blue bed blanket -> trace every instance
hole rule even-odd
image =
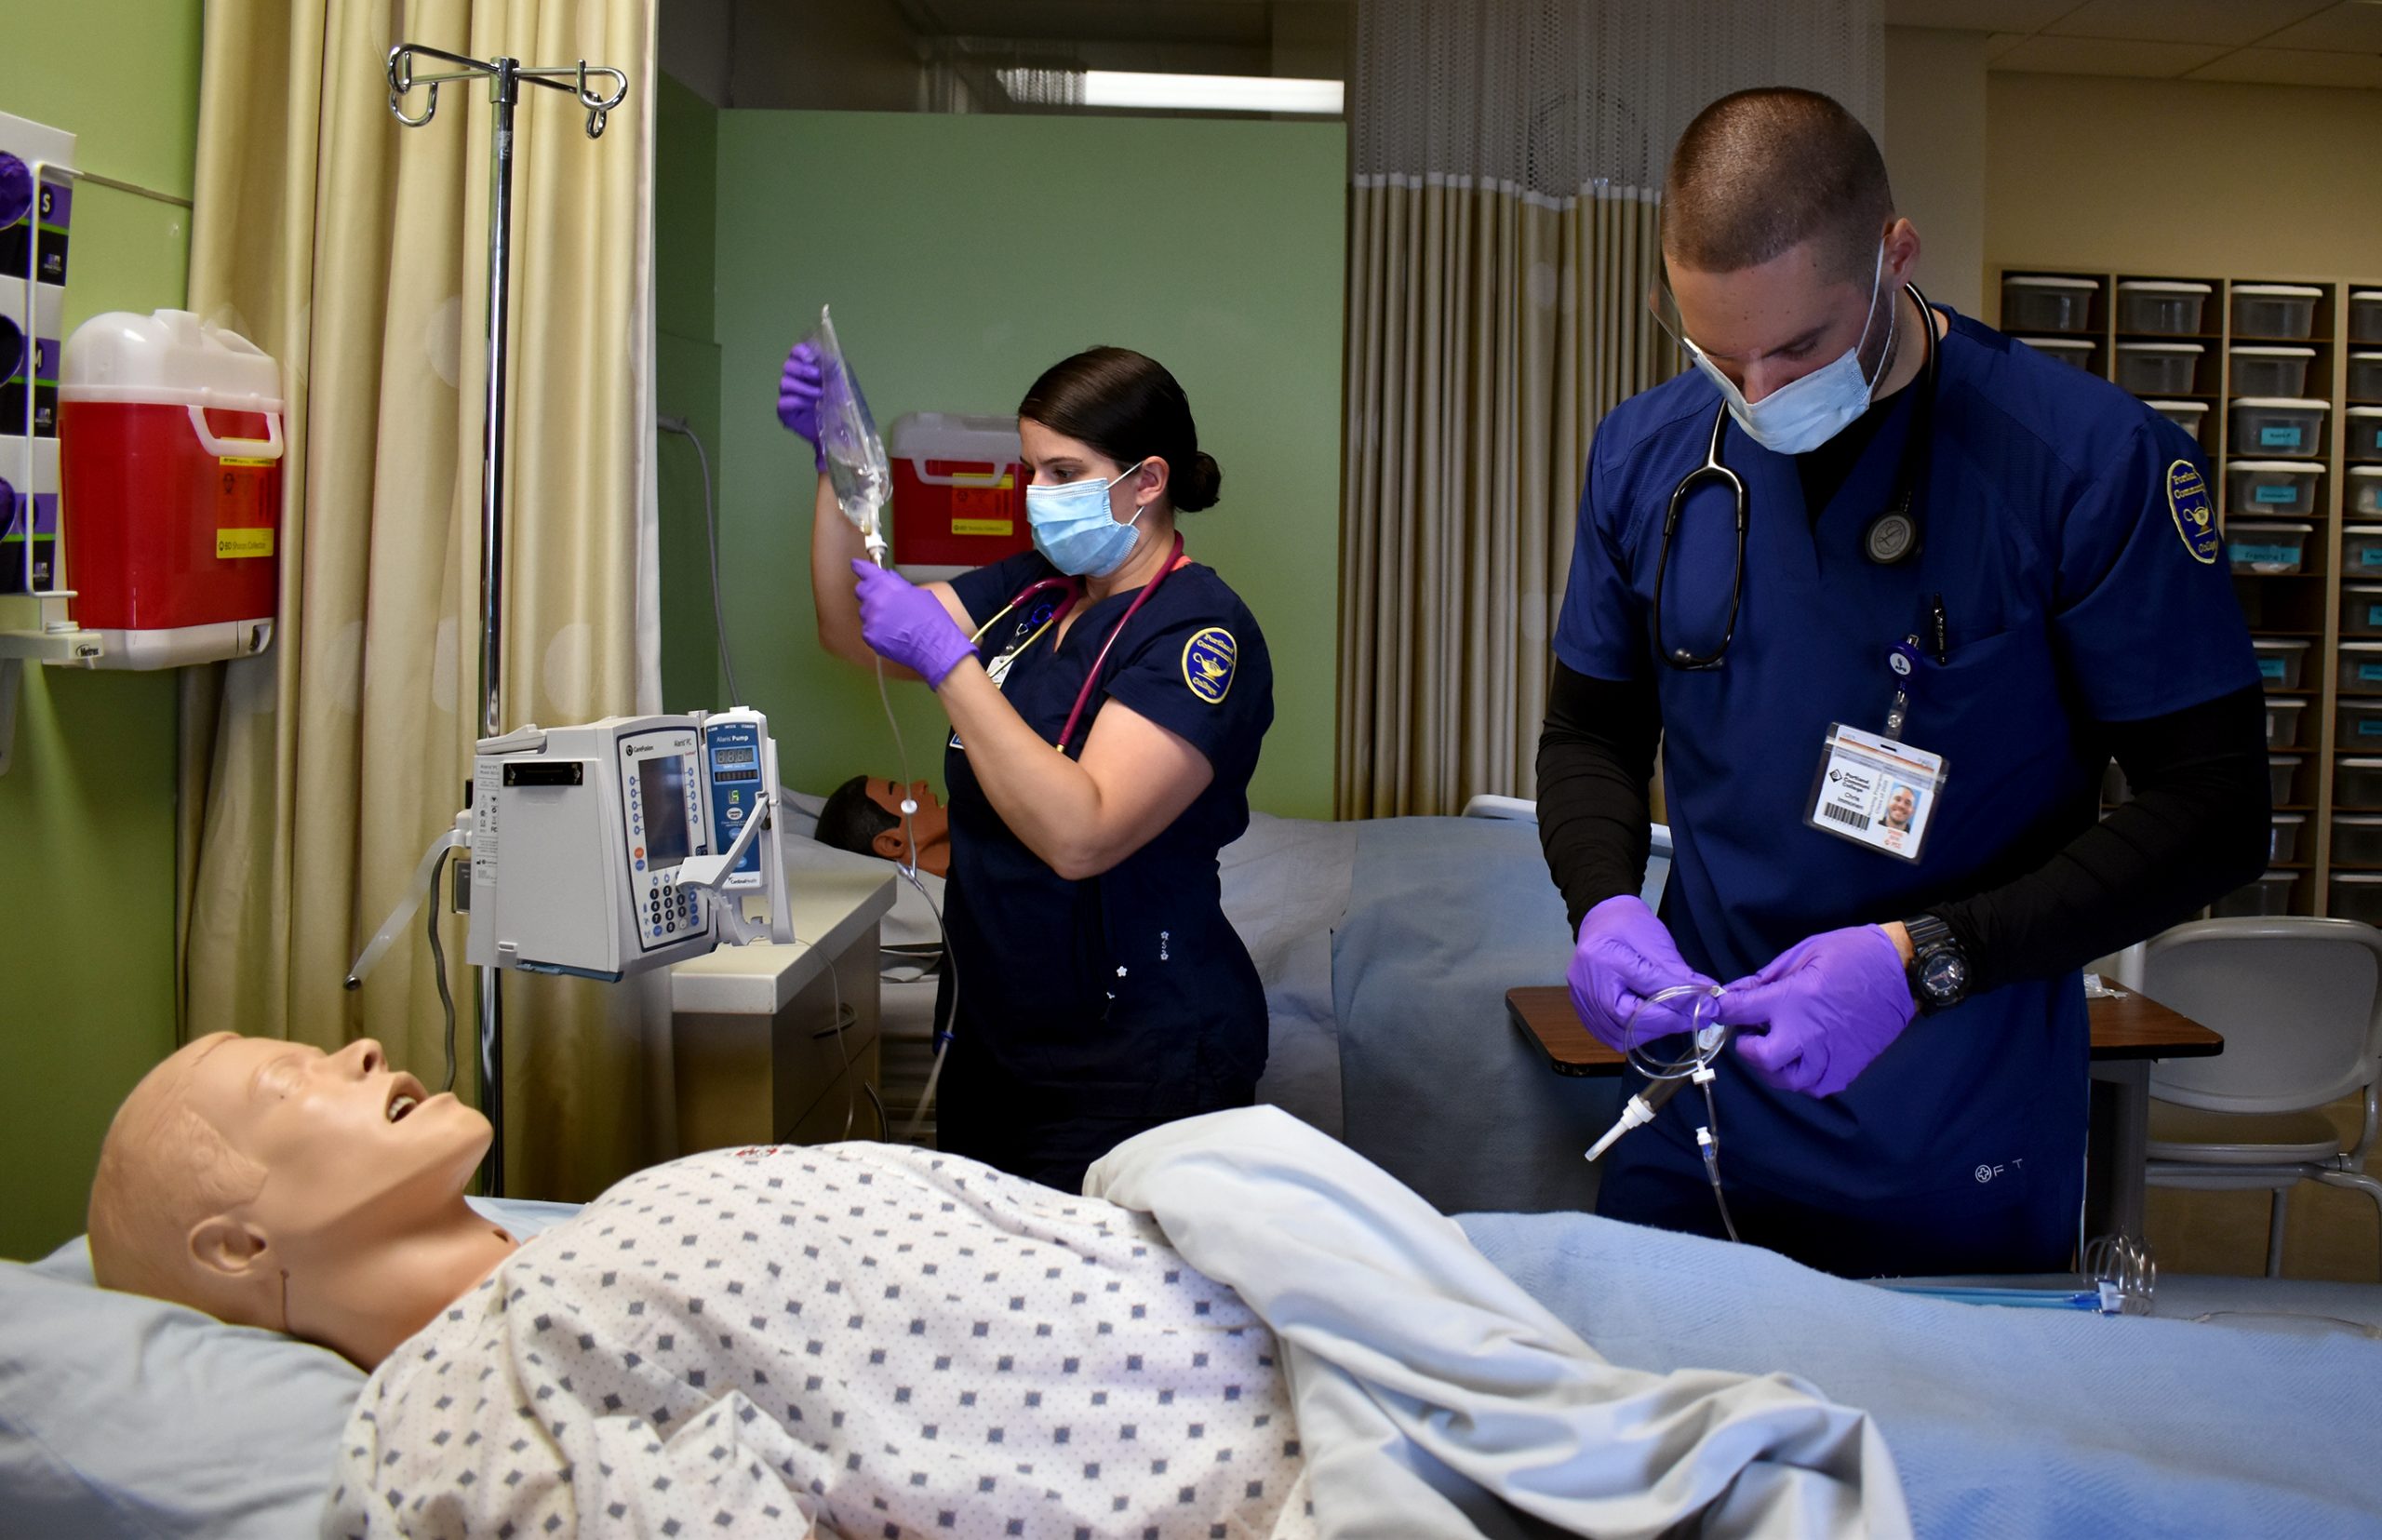
[[[2382,1533],[2382,1343],[2351,1334],[2286,1335],[2210,1324],[1985,1308],[1903,1296],[1820,1274],[1772,1253],[1577,1214],[1468,1214],[1460,1224],[1487,1256],[1614,1363],[1662,1373],[1689,1366],[1751,1373],[1787,1368],[1836,1401],[1870,1412],[1895,1456],[1918,1534],[1930,1540],[2122,1536],[2372,1536]]]

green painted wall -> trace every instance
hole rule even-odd
[[[34,668],[27,670],[12,768],[0,781],[0,868],[20,893],[40,895],[0,927],[0,1094],[9,1103],[0,1139],[0,1256],[36,1255],[78,1232],[100,1138],[116,1104],[142,1072],[174,1047],[174,822],[177,675],[87,673]],[[10,6],[8,47],[0,50],[0,110],[76,133],[81,168],[187,198],[193,187],[201,12],[200,0],[77,0],[72,6]],[[76,192],[66,327],[100,312],[181,306],[186,296],[188,210],[88,184]]]
[[[661,415],[683,417],[702,439],[716,492],[721,462],[719,350],[714,328],[714,263],[717,110],[668,74],[658,74],[654,255],[657,343],[657,410]],[[729,703],[717,663],[705,535],[702,462],[684,435],[664,433],[658,449],[662,693],[664,710],[715,709]]]
[[[741,682],[774,724],[785,780],[808,790],[899,769],[871,677],[818,649],[807,576],[813,473],[809,450],[775,422],[773,387],[785,353],[828,301],[881,427],[913,409],[1007,415],[1041,368],[1090,344],[1121,343],[1158,357],[1181,380],[1225,482],[1218,508],[1184,519],[1189,548],[1239,590],[1265,628],[1277,671],[1276,717],[1251,792],[1256,805],[1281,815],[1330,817],[1333,743],[1345,163],[1342,125],[1045,116],[964,116],[726,110],[717,114],[715,336],[719,342],[724,580]],[[912,685],[897,693],[913,773],[939,781],[945,720],[930,694]]]

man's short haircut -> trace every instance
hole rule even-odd
[[[818,819],[815,837],[823,844],[860,854],[878,855],[872,843],[881,834],[898,828],[901,822],[869,797],[866,776],[858,774],[838,786],[826,797]]]
[[[1820,93],[1791,87],[1765,87],[1732,93],[1704,108],[1684,130],[1671,156],[1661,205],[1662,245],[1666,260],[1700,272],[1728,273],[1767,262],[1804,241],[1819,237],[1825,257],[1845,276],[1867,277],[1884,227],[1894,217],[1894,202],[1882,156],[1867,128],[1837,101]]]

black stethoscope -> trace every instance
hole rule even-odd
[[[1704,462],[1682,477],[1671,494],[1663,525],[1651,609],[1654,651],[1671,667],[1684,671],[1717,670],[1733,640],[1742,598],[1748,522],[1747,493],[1743,480],[1720,461],[1720,452],[1730,412],[1725,401],[1716,412]],[[1662,620],[1663,590],[1672,541],[1690,492],[1706,478],[1721,482],[1733,495],[1736,551],[1727,626],[1717,649],[1703,654],[1665,645]],[[1864,530],[1863,545],[1868,560],[1882,566],[1895,566],[1910,558],[1922,546],[1922,512],[1917,494],[1931,463],[1933,414],[1938,385],[1939,358],[1933,309],[1915,284],[1902,286],[1920,307],[1926,347],[1921,386],[1898,471],[1895,495]]]

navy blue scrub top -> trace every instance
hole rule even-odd
[[[1090,1113],[1169,1117],[1245,1097],[1265,1066],[1268,1041],[1264,991],[1251,959],[1222,911],[1217,853],[1249,826],[1247,788],[1273,715],[1271,658],[1252,613],[1212,569],[1192,563],[1171,572],[1118,636],[1066,751],[1078,758],[1108,698],[1190,742],[1212,766],[1212,781],[1170,826],[1104,875],[1077,882],[1061,877],[1012,833],[984,795],[956,733],[945,757],[953,848],[945,919],[959,985],[956,1028],[1022,1084],[1050,1089]],[[1137,594],[1123,591],[1078,611],[1061,643],[1054,625],[1014,657],[1002,687],[1009,702],[1046,743],[1056,742],[1092,663]],[[1033,583],[1059,574],[1039,554],[1028,552],[959,577],[952,585],[977,628]],[[986,664],[1037,626],[1059,596],[1052,589],[1001,619],[979,645]]]
[[[2195,443],[2129,394],[1957,315],[1944,339],[1921,556],[1896,569],[1866,560],[1863,532],[1892,496],[1919,387],[1907,389],[1819,519],[1808,516],[1794,460],[1764,449],[1731,423],[1720,458],[1746,481],[1750,513],[1742,614],[1722,667],[1688,673],[1660,663],[1651,649],[1650,603],[1665,511],[1674,486],[1703,461],[1720,396],[1693,371],[1625,402],[1597,428],[1556,650],[1572,670],[1605,680],[1654,680],[1659,693],[1665,790],[1676,851],[1662,912],[1688,963],[1723,983],[1748,974],[1808,934],[1903,918],[2035,870],[2095,819],[2102,764],[2093,724],[2154,718],[2247,687],[2259,678],[2215,527],[2207,468]],[[2060,1205],[2071,1238],[2085,1140],[2088,1036],[2080,976],[2010,984],[1912,1024],[1846,1092],[1825,1100],[1769,1090],[1740,1067],[1717,1080],[1725,1182],[1787,1201],[1939,1233],[1990,1216]],[[1931,596],[1941,594],[1948,624],[1947,663],[1921,662],[1902,741],[1946,757],[1948,778],[1916,864],[1806,825],[1831,723],[1881,732],[1894,691],[1888,649],[1925,626]],[[1668,645],[1709,652],[1722,635],[1735,542],[1731,497],[1707,480],[1689,500],[1675,537],[1663,606]],[[1700,1177],[1689,1116],[1701,1097],[1672,1101],[1639,1153]]]

